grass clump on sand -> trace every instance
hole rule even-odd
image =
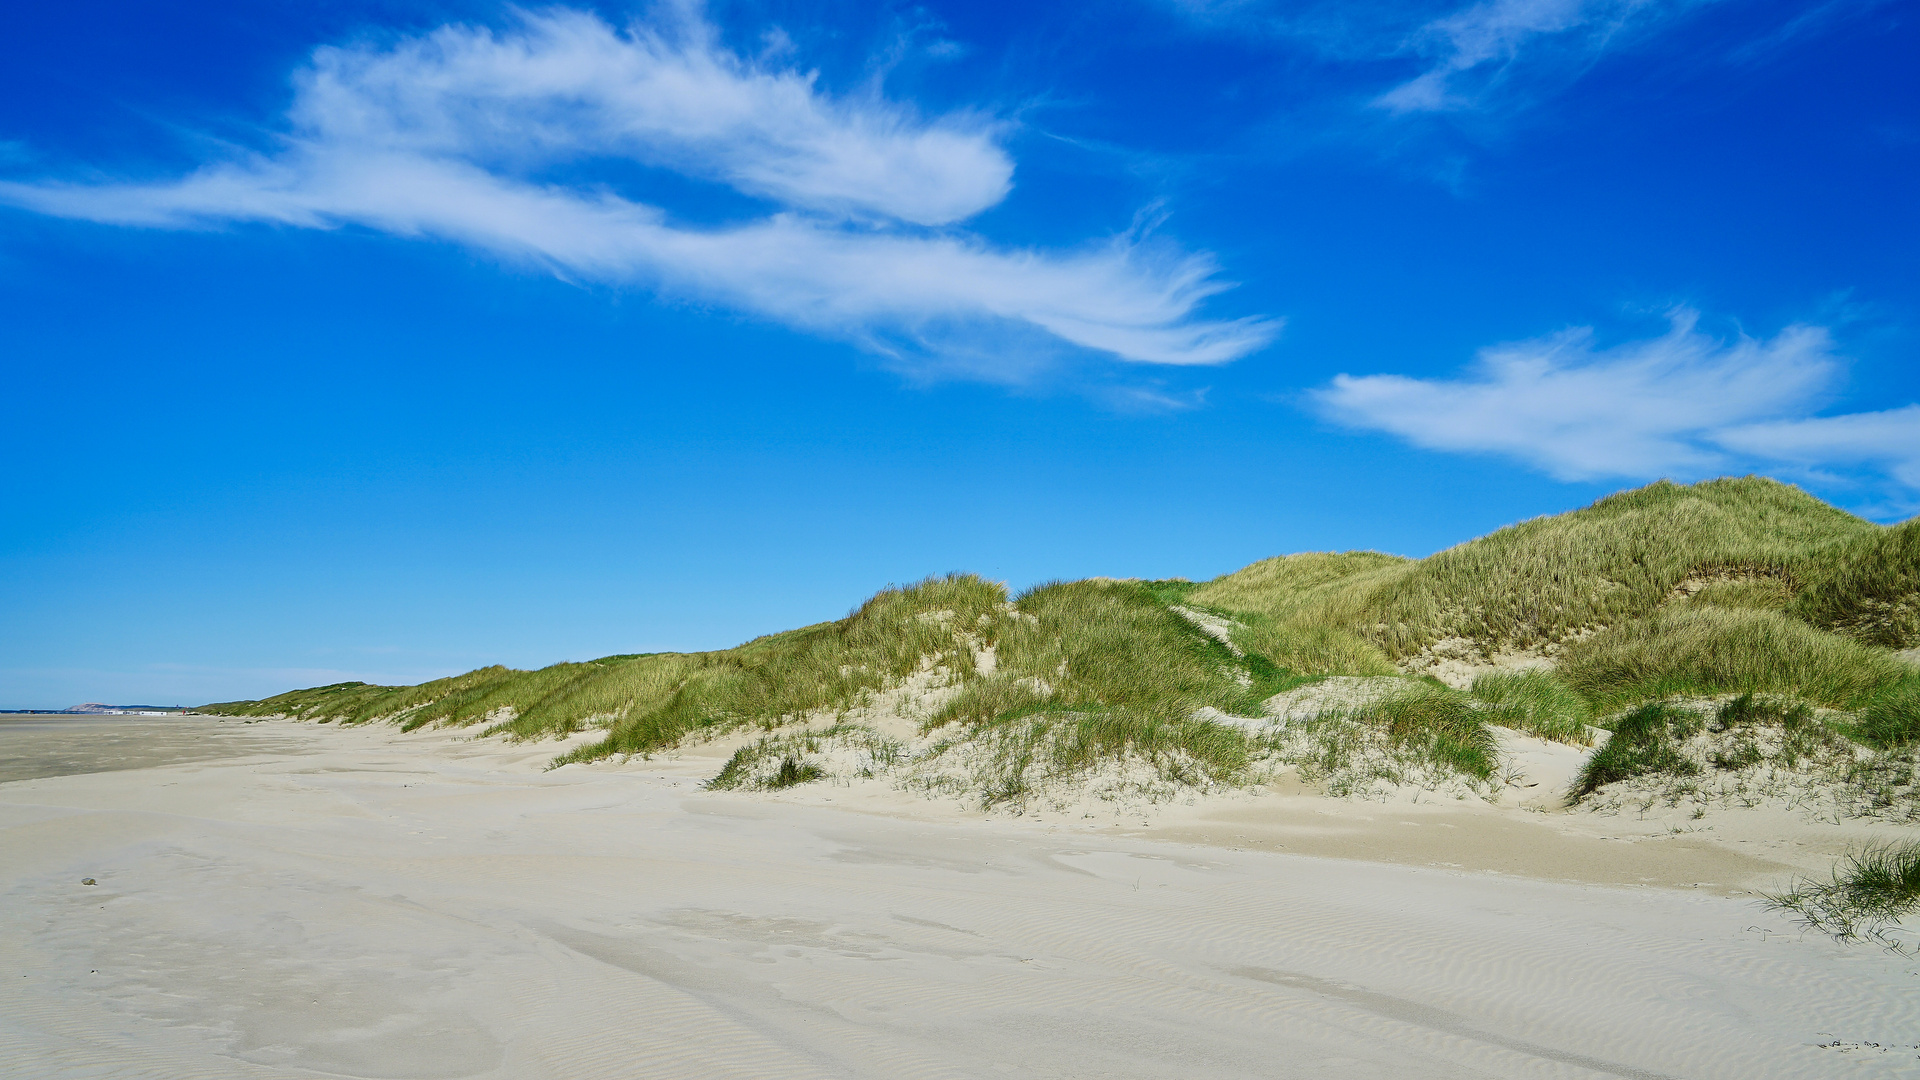
[[[1920,908],[1920,841],[1900,841],[1871,846],[1848,854],[1835,868],[1829,881],[1802,880],[1783,893],[1766,895],[1767,905],[1796,917],[1803,925],[1845,942],[1869,940],[1897,950],[1904,944],[1894,937],[1902,917]]]
[[[1442,686],[1416,683],[1405,691],[1356,710],[1355,718],[1378,727],[1394,744],[1415,750],[1419,755],[1435,765],[1482,780],[1490,780],[1496,767],[1497,747],[1482,711],[1475,709],[1466,695]]]
[[[1920,821],[1920,673],[1914,673],[1878,693],[1848,720],[1836,725],[1843,734],[1875,751],[1870,756],[1850,762],[1845,774],[1844,792],[1855,797],[1854,812],[1910,823]]]
[[[914,770],[910,785],[925,790],[975,796],[985,808],[1040,798],[1063,804],[1072,800],[1076,783],[1091,782],[1098,797],[1122,801],[1163,801],[1181,787],[1204,789],[1234,785],[1245,778],[1252,758],[1248,736],[1236,727],[1200,719],[1165,720],[1123,710],[1025,715],[996,722],[967,725],[940,740]]]
[[[1482,717],[1487,722],[1511,728],[1544,739],[1578,745],[1591,745],[1592,710],[1586,699],[1553,673],[1539,669],[1510,672],[1496,672],[1475,677],[1469,692],[1471,698],[1483,705]]]
[[[1690,800],[1702,814],[1709,804],[1755,806],[1764,798],[1800,807],[1822,805],[1841,813],[1898,819],[1908,814],[1891,789],[1900,783],[1888,769],[1862,769],[1871,763],[1860,748],[1822,721],[1808,703],[1791,697],[1747,693],[1713,704],[1699,699],[1645,703],[1612,720],[1613,734],[1605,746],[1591,757],[1569,796],[1578,801],[1624,781],[1638,782],[1594,800],[1594,809],[1617,809],[1634,802],[1644,811],[1661,802],[1672,808]],[[1876,803],[1875,785],[1886,790]]]
[[[1790,693],[1833,708],[1854,707],[1899,680],[1911,670],[1887,653],[1817,629],[1776,612],[1687,605],[1668,608],[1568,647],[1560,670],[1566,681],[1602,711],[1679,695],[1709,696],[1730,693]]]
[[[1788,769],[1845,747],[1845,741],[1816,719],[1812,710],[1804,701],[1776,696],[1763,697],[1747,692],[1716,707],[1703,728],[1710,737],[1703,757],[1712,769],[1724,772],[1736,772],[1765,763]]]
[[[902,762],[907,754],[903,744],[862,725],[837,724],[826,730],[772,733],[736,750],[721,771],[704,785],[710,790],[776,790],[818,780],[844,780],[855,777],[869,778]]]
[[[1498,769],[1498,747],[1483,710],[1463,692],[1422,680],[1381,680],[1401,684],[1361,703],[1332,709],[1291,724],[1263,740],[1279,762],[1300,766],[1304,778],[1324,784],[1330,795],[1374,797],[1382,793],[1378,787],[1412,784],[1426,789],[1451,791],[1458,796],[1484,791]]]
[[[1682,776],[1698,773],[1701,766],[1680,751],[1678,742],[1692,735],[1701,725],[1701,718],[1693,712],[1664,703],[1647,703],[1617,719],[1608,742],[1589,759],[1575,783],[1572,794],[1577,798],[1593,793],[1605,785],[1650,774]]]

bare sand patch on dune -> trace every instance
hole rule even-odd
[[[1714,886],[1690,891],[1644,885],[1689,877],[1645,854],[1672,840],[1601,840],[1555,822],[1421,804],[1336,804],[1285,792],[1169,808],[1150,818],[988,817],[877,785],[744,795],[700,791],[726,745],[662,759],[541,771],[557,746],[275,723],[255,726],[284,744],[250,756],[0,784],[0,1060],[23,1076],[706,1077],[1920,1077],[1920,994],[1912,961],[1797,934],[1738,893],[1792,860],[1692,854]],[[1540,852],[1562,852],[1564,867],[1527,863]]]

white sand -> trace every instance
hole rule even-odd
[[[1395,1077],[1920,1077],[1920,961],[1800,935],[1741,891],[1780,876],[1793,840],[1747,856],[1736,838],[1670,837],[1515,809],[1335,803],[1297,793],[1203,803],[1144,820],[988,819],[892,793],[815,787],[790,796],[708,794],[695,788],[724,746],[676,760],[538,771],[556,748],[277,723],[247,729],[286,741],[255,756],[0,784],[0,1075],[26,1077]]]

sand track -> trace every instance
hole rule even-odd
[[[272,724],[282,747],[244,757],[0,784],[0,1058],[9,1077],[702,1077],[1920,1077],[1920,1051],[1848,1047],[1920,1043],[1920,977],[1912,960],[1798,935],[1742,898],[1701,891],[1609,886],[1157,840],[1114,828],[980,818],[925,804],[921,813],[856,813],[823,800],[701,793],[675,762],[538,770],[555,746],[514,747],[442,736]]]

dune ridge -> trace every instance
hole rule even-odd
[[[1842,512],[1789,485],[1751,476],[1680,485],[1664,482],[1606,497],[1583,509],[1521,523],[1415,561],[1372,551],[1273,557],[1207,582],[1097,579],[1045,583],[1017,595],[974,575],[954,574],[882,590],[846,617],[712,652],[612,656],[525,672],[493,667],[409,688],[345,683],[202,708],[217,715],[480,731],[519,740],[598,734],[569,744],[554,765],[724,747],[725,756],[703,780],[708,789],[891,788],[1013,814],[1122,814],[1291,784],[1328,797],[1392,803],[1428,799],[1540,813],[1657,816],[1677,830],[1728,829],[1736,818],[1813,824],[1855,839],[1885,825],[1907,845],[1920,815],[1920,625],[1908,617],[1920,597],[1920,521],[1884,528]],[[1920,906],[1919,880],[1905,884],[1896,909]]]

